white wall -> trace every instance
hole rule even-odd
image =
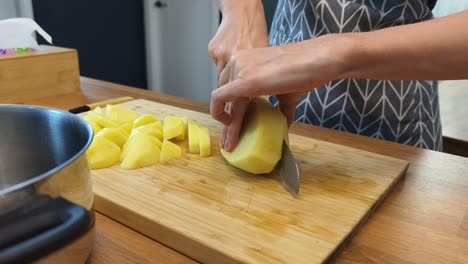
[[[23,17],[34,18],[33,12],[32,1],[33,0],[16,0],[16,6],[18,14],[17,14],[19,17]]]
[[[444,16],[458,12],[468,9],[468,0],[438,0],[435,7],[433,11],[435,17],[439,17]]]
[[[5,19],[15,17],[17,16],[17,11],[16,7],[15,0],[0,0],[0,19]]]
[[[26,17],[33,18],[33,11],[32,4],[31,0],[0,0],[0,20],[5,19],[16,17]]]
[[[205,102],[209,102],[211,91],[217,87],[217,71],[208,54],[208,44],[218,28],[219,14],[216,1],[212,0],[166,0],[167,8],[154,8],[154,0],[145,0],[145,19],[148,83],[149,89],[156,92],[161,92]]]

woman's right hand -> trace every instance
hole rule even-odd
[[[230,59],[233,53],[239,50],[250,48],[257,48],[269,46],[267,27],[263,7],[261,0],[218,0],[223,17],[216,34],[208,45],[208,49],[210,56],[217,67],[219,75],[224,67]]]
[[[240,50],[254,48],[266,47],[269,45],[267,27],[263,7],[261,0],[219,0],[220,8],[223,16],[222,21],[216,34],[210,42],[208,48],[210,56],[217,67],[219,76],[234,53]],[[232,120],[228,126],[224,126],[221,137],[220,146],[232,150],[234,146],[226,146],[226,142],[233,142],[237,143],[244,116],[249,100],[248,98],[240,98],[225,104],[226,111],[232,116]]]

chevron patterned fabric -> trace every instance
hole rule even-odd
[[[311,90],[301,101],[297,106],[296,121],[400,143],[438,151],[442,151],[442,131],[440,119],[437,81],[431,80],[399,81],[353,79],[333,81],[321,87]],[[426,0],[279,0],[273,20],[270,32],[270,45],[276,45],[297,42],[331,33],[356,32],[370,31],[397,25],[413,23],[432,18],[431,8]],[[278,100],[272,95],[269,100],[276,105]]]

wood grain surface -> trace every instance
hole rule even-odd
[[[169,115],[186,117],[210,128],[212,145],[212,156],[205,158],[187,152],[186,140],[178,144],[184,148],[183,157],[164,164],[159,164],[135,170],[124,170],[117,165],[104,169],[91,171],[94,186],[96,210],[199,261],[207,263],[322,263],[334,255],[342,244],[348,240],[356,227],[365,220],[393,185],[406,171],[409,162],[296,135],[290,135],[290,146],[298,163],[301,176],[301,187],[299,197],[295,199],[283,188],[277,175],[257,176],[246,173],[229,165],[220,154],[218,145],[221,126],[211,116],[193,111],[140,99],[121,104],[133,109],[141,115],[148,113],[155,114],[160,120]]]
[[[289,132],[320,140],[410,161],[410,165],[405,177],[398,182],[394,189],[360,230],[335,259],[336,263],[468,263],[468,169],[468,159],[444,153],[426,150],[385,141],[305,124],[295,123]],[[189,258],[109,218],[97,213],[96,228],[96,242],[89,263],[194,263]],[[107,99],[123,96],[142,98],[207,113],[210,107],[205,103],[148,91],[136,88],[98,80],[81,77],[81,91],[37,100],[24,100],[22,103],[48,106],[67,110],[74,107]]]
[[[27,100],[32,100],[80,91],[80,75],[77,50],[54,47],[42,46],[44,51],[34,53],[0,56],[0,102],[5,103],[18,103]]]
[[[101,214],[96,213],[96,235],[93,250],[91,256],[88,260],[87,264],[101,264],[105,263],[114,264],[133,264],[131,263],[148,264],[156,263],[161,264],[191,264],[198,263],[185,256],[159,243],[120,224]]]

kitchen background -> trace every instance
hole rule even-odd
[[[208,102],[211,92],[217,85],[217,72],[209,57],[207,49],[208,43],[216,32],[220,20],[220,16],[215,0],[145,0],[141,1],[129,0],[88,0],[72,1],[50,0],[0,0],[0,19],[15,17],[33,17],[53,38],[54,45],[75,48],[79,51],[80,73],[84,76],[114,82],[201,101]],[[434,10],[435,17],[442,16],[468,8],[468,0],[439,0]],[[270,24],[277,0],[263,0],[268,24]]]

